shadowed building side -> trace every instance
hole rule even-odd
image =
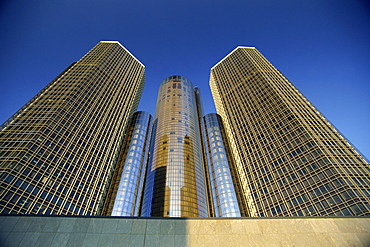
[[[167,166],[166,161],[168,157],[168,135],[164,135],[160,137],[160,141],[158,153],[158,160],[161,165],[156,168],[154,174],[154,181],[153,195],[152,204],[157,206],[153,207],[152,214],[153,217],[162,217],[164,212],[169,212],[169,189],[166,184],[167,170]]]

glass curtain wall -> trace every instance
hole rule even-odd
[[[142,216],[171,217],[204,217],[208,216],[208,211],[201,148],[199,124],[194,93],[194,88],[190,80],[182,76],[175,75],[167,78],[161,83],[158,94],[155,119],[154,123],[150,153],[144,196]]]
[[[364,216],[370,214],[370,198],[368,192],[370,188],[369,163],[309,101],[299,90],[254,47],[238,47],[211,69],[210,84],[217,111],[222,118],[244,191],[244,197],[248,204],[250,216],[270,217],[275,216]]]
[[[100,215],[112,175],[114,171],[129,120],[137,108],[145,81],[145,66],[139,61],[124,47],[119,42],[101,41],[83,57],[67,69],[48,85],[28,103],[7,121],[2,125],[0,135],[0,214],[89,215]]]
[[[149,151],[149,145],[152,127],[152,117],[148,112],[140,111],[134,114],[128,127],[128,131],[126,137],[117,166],[116,172],[111,186],[111,190],[105,215],[120,216],[139,216],[139,211],[141,203],[143,187]]]
[[[220,116],[214,113],[210,113],[203,117],[202,127],[204,140],[204,149],[206,156],[206,160],[209,178],[209,183],[215,217],[238,217],[242,216],[239,206],[230,165],[234,165],[230,156],[229,150],[227,148],[225,136]]]

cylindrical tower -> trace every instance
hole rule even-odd
[[[230,151],[221,118],[217,113],[211,113],[203,116],[202,126],[204,145],[204,151],[205,153],[209,179],[210,192],[212,199],[211,199],[214,210],[214,217],[234,217],[247,216],[245,205],[240,201],[241,187],[236,173],[235,164]]]
[[[142,198],[142,194],[147,163],[148,160],[149,146],[152,128],[152,116],[148,113],[143,111],[139,111],[134,113],[127,130],[126,137],[118,162],[106,204],[104,213],[102,214],[116,216],[138,216]]]
[[[206,197],[206,190],[204,180],[204,173],[201,152],[201,147],[199,125],[193,86],[190,80],[182,76],[175,75],[167,78],[161,83],[158,95],[152,137],[152,141],[150,151],[151,153],[149,161],[143,201],[142,216],[167,217],[204,217],[208,216],[208,211]]]

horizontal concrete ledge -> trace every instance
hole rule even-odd
[[[145,218],[123,217],[95,217],[61,216],[7,215],[0,217],[0,246],[147,246],[210,246],[215,247],[220,246],[224,247],[229,246],[370,246],[370,218],[358,217],[309,217],[275,218]]]
[[[25,214],[0,214],[0,217],[46,217],[51,218],[55,217],[59,217],[67,218],[65,217],[82,218],[106,218],[113,219],[111,218],[140,219],[157,219],[182,220],[186,219],[187,220],[191,219],[200,220],[211,220],[209,219],[218,220],[230,220],[230,219],[234,220],[257,219],[352,219],[359,219],[370,218],[370,216],[295,216],[289,217],[291,216],[281,217],[221,217],[217,218],[213,217],[144,217],[122,216],[86,216],[80,215],[82,216],[76,215],[47,215]]]

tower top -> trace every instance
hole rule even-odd
[[[136,60],[145,68],[145,65],[140,62],[133,54],[129,51],[118,41],[100,41],[100,43],[116,43],[120,45],[121,47],[125,49],[125,51],[126,51]]]
[[[238,46],[234,49],[226,56],[211,68],[211,70],[213,69],[224,60],[238,49],[242,48],[253,49],[257,49],[254,47],[242,46]]]

